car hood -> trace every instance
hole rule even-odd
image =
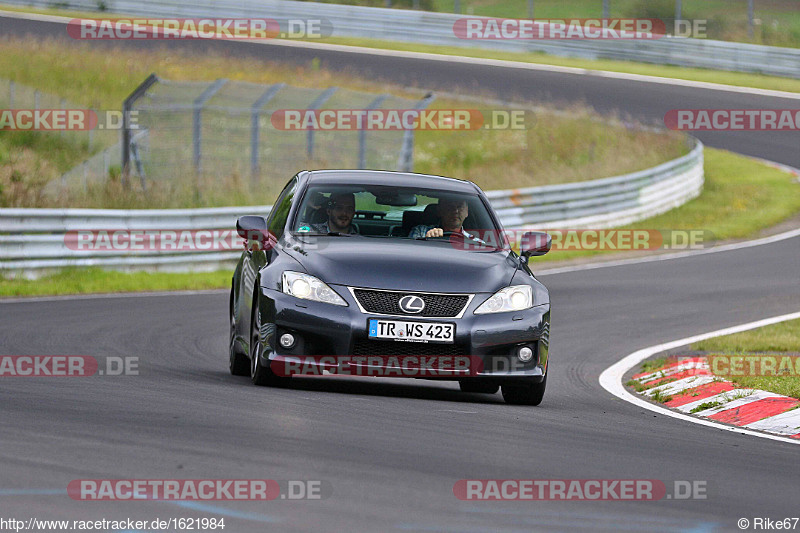
[[[516,262],[507,251],[467,251],[456,249],[447,241],[431,241],[421,242],[412,240],[341,236],[337,237],[320,237],[310,246],[285,247],[285,251],[294,257],[309,273],[329,284],[359,287],[432,292],[461,292],[465,293],[494,292],[509,284],[516,270]]]

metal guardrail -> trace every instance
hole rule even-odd
[[[245,214],[269,214],[270,206],[200,209],[150,210],[46,209],[0,209],[0,270],[32,276],[44,271],[70,267],[100,266],[124,270],[149,269],[180,271],[212,270],[231,267],[241,254],[239,250],[165,252],[103,249],[87,251],[68,246],[65,236],[71,230],[227,230],[234,232],[236,217]],[[650,169],[625,175],[577,183],[487,192],[505,227],[510,229],[524,227],[580,229],[584,227],[601,228],[622,225],[658,214],[684,203],[700,194],[703,184],[703,145],[696,140],[690,154]]]
[[[694,146],[689,154],[649,169],[624,175],[582,182],[499,191],[488,191],[487,195],[505,227],[514,228],[545,224],[550,228],[604,228],[623,225],[656,215],[683,204],[701,193],[704,181],[703,159],[703,143],[693,138]]]
[[[333,27],[333,36],[353,37],[466,47],[477,47],[511,51],[537,51],[555,55],[596,59],[600,58],[766,74],[800,79],[800,49],[787,48],[681,37],[668,37],[656,40],[469,40],[458,38],[452,29],[455,21],[466,16],[456,14],[293,1],[289,0],[103,0],[104,12],[153,17],[238,17],[271,18],[283,22],[290,19],[325,20]],[[52,0],[5,0],[6,4],[44,8],[52,7]],[[98,0],[69,0],[69,9],[98,11]]]

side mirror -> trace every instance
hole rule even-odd
[[[267,249],[271,242],[270,236],[267,230],[267,221],[265,217],[254,215],[245,215],[237,219],[236,227],[238,235],[247,241],[247,247],[250,248],[250,243],[254,241],[258,242],[261,249]]]
[[[521,256],[527,259],[531,256],[541,256],[546,254],[550,251],[552,243],[552,239],[550,235],[544,232],[525,232],[522,237],[520,246]]]

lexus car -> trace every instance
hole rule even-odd
[[[536,279],[528,265],[530,257],[548,253],[551,241],[546,233],[527,232],[515,238],[515,232],[504,230],[486,195],[473,182],[423,174],[362,170],[301,171],[287,183],[268,214],[243,215],[237,221],[237,231],[247,243],[233,275],[230,297],[230,372],[235,375],[248,375],[257,385],[286,386],[295,375],[330,375],[416,378],[458,381],[462,392],[495,394],[500,390],[507,404],[539,405],[545,392],[549,359],[550,299],[548,289]]]

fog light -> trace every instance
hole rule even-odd
[[[286,333],[281,336],[279,340],[280,344],[283,348],[288,349],[293,347],[295,343],[295,338],[290,333]]]
[[[533,356],[533,352],[531,348],[527,346],[523,346],[518,349],[517,357],[520,361],[525,362],[529,362]]]

